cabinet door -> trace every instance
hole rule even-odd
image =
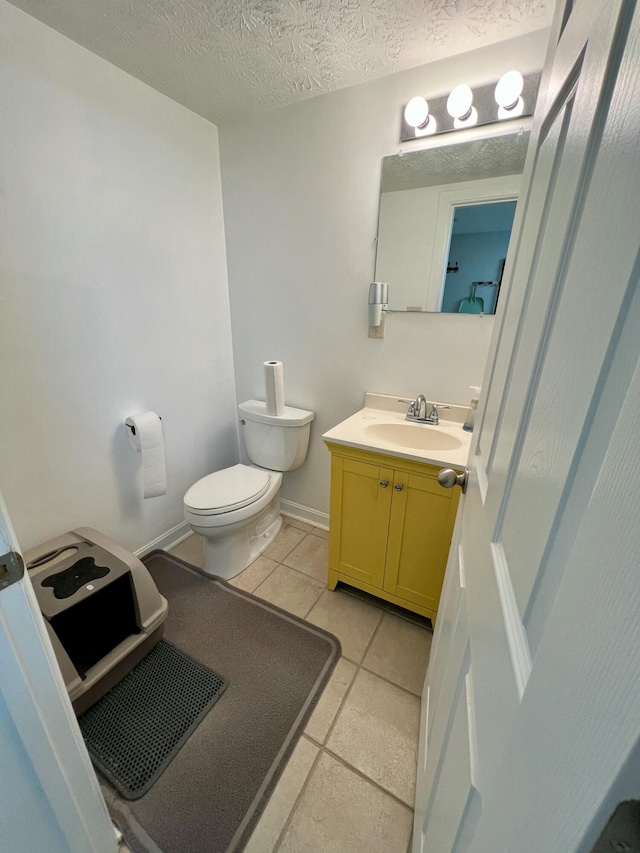
[[[393,479],[393,470],[384,467],[332,455],[331,497],[330,565],[332,569],[377,588],[382,588],[385,569],[385,562]]]
[[[459,490],[448,490],[441,487],[436,480],[436,470],[429,476],[399,471],[395,471],[393,498],[390,521],[384,590],[434,611],[437,611],[447,560],[457,505]]]

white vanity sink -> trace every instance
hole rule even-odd
[[[377,423],[366,426],[363,431],[375,441],[379,440],[405,448],[420,450],[453,450],[462,447],[462,439],[443,431],[437,426],[421,424],[414,424],[405,421],[404,423]]]
[[[406,421],[407,404],[399,402],[398,397],[366,392],[365,397],[365,407],[324,434],[323,438],[327,441],[413,460],[439,465],[461,468],[466,465],[472,436],[461,428],[468,407],[453,405],[442,411],[439,425],[422,424]]]

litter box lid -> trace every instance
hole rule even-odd
[[[196,514],[209,515],[227,512],[247,506],[257,500],[267,491],[270,479],[268,471],[238,464],[204,477],[193,485],[186,493],[184,499],[185,505]]]

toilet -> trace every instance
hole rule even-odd
[[[300,468],[306,457],[313,412],[285,406],[281,415],[269,415],[265,401],[248,400],[238,406],[245,446],[251,465],[238,464],[205,476],[188,489],[184,497],[184,517],[195,532],[205,537],[203,570],[207,573],[229,579],[241,572],[263,552],[277,535],[282,525],[279,496],[283,472]]]

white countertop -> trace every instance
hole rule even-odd
[[[408,422],[405,418],[408,407],[406,403],[400,403],[398,397],[367,392],[365,396],[365,407],[337,425],[323,435],[325,441],[411,460],[436,465],[448,466],[460,469],[466,466],[471,442],[472,434],[463,430],[462,426],[467,410],[466,406],[450,404],[450,409],[440,411],[440,422],[438,426]],[[370,427],[383,424],[398,425],[399,429],[392,427],[402,434],[401,425],[411,426],[409,435],[418,438],[416,443],[408,436],[408,444],[421,443],[422,437],[414,430],[426,430],[424,442],[429,443],[428,431],[439,433],[443,436],[442,441],[446,441],[448,436],[460,444],[452,449],[411,447],[397,441],[379,436],[379,431]],[[439,440],[434,435],[434,442]]]

